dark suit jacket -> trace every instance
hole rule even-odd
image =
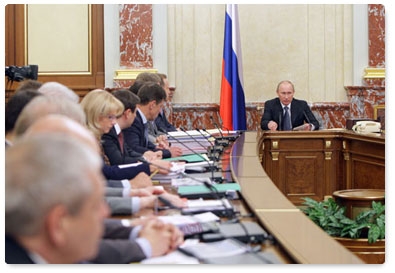
[[[11,237],[6,235],[5,236],[5,262],[8,264],[34,264],[33,260],[29,257],[26,250],[16,241]]]
[[[109,264],[124,264],[134,262],[138,262],[146,258],[144,253],[136,241],[129,240],[129,236],[133,228],[134,227],[126,227],[122,225],[120,220],[110,219],[105,219],[104,223],[105,227],[103,238],[100,243],[99,247],[99,251],[96,257],[88,262],[94,263]]]
[[[105,178],[109,180],[113,180],[132,179],[139,173],[144,172],[148,175],[150,175],[150,170],[149,165],[144,163],[140,164],[137,166],[128,167],[124,168],[119,168],[119,166],[118,165],[114,165],[110,166],[103,163],[102,171]]]
[[[152,142],[148,141],[148,145],[145,145],[147,141],[144,134],[145,128],[139,111],[136,112],[136,117],[133,123],[130,127],[123,130],[124,136],[124,140],[131,149],[137,152],[142,154],[149,150],[154,151],[163,150],[163,158],[170,158],[171,154],[169,150],[163,149],[157,149],[155,145]]]
[[[305,122],[313,124],[315,128],[313,129],[318,130],[319,128],[319,123],[312,112],[306,101],[300,100],[294,98],[291,103],[291,120],[293,128],[301,125]],[[274,98],[276,99],[269,100],[265,102],[263,115],[261,119],[261,130],[269,130],[268,125],[269,121],[274,120],[278,125],[278,130],[282,130],[283,109],[279,98]]]
[[[144,253],[136,241],[129,240],[130,233],[133,227],[124,227],[119,220],[105,219],[105,230],[102,241],[100,241],[98,254],[92,259],[87,262],[92,263],[123,264],[134,262],[138,262],[146,258]],[[17,242],[12,237],[5,235],[5,262],[8,264],[34,264],[34,262],[28,255],[26,250]]]
[[[124,164],[135,163],[139,160],[137,159],[142,156],[142,154],[134,151],[130,149],[130,148],[125,141],[123,147],[124,152],[122,154],[120,144],[118,140],[118,136],[114,126],[110,131],[110,132],[102,136],[102,143],[104,151],[109,160],[112,165],[119,165]]]
[[[167,132],[177,131],[177,129],[168,121],[164,112],[162,111],[155,120],[155,123],[159,131],[165,134],[169,133]]]

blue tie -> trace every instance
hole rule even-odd
[[[283,129],[284,131],[288,131],[292,129],[292,127],[289,113],[288,108],[289,110],[288,106],[285,106],[284,108],[285,114],[284,112],[283,123]]]

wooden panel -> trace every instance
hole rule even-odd
[[[301,197],[321,198],[323,195],[323,183],[314,183],[323,178],[323,157],[322,153],[303,153],[303,154],[295,152],[294,154],[300,154],[298,155],[285,155],[283,160],[280,157],[280,162],[285,163],[280,165],[280,169],[285,171],[280,172],[279,186],[283,189],[283,193],[295,204],[300,204],[304,202]]]
[[[350,189],[385,189],[385,164],[373,162],[364,158],[353,157],[351,162],[352,162],[351,172],[352,180]]]
[[[257,150],[260,154],[261,164],[267,174],[279,189],[296,205],[303,203],[302,197],[308,197],[318,200],[322,200],[327,196],[331,196],[334,191],[353,188],[364,188],[385,189],[385,137],[381,136],[357,134],[348,130],[323,130],[312,132],[261,132]]]
[[[44,82],[55,81],[62,83],[72,89],[81,97],[91,90],[98,88],[104,88],[104,43],[103,4],[98,4],[96,5],[91,5],[92,13],[91,23],[92,29],[91,53],[92,55],[92,70],[90,75],[80,75],[69,73],[50,75],[40,75],[40,67],[39,72],[38,81]],[[21,66],[27,65],[26,61],[25,48],[25,12],[24,14],[25,5],[7,5],[6,13],[7,15],[7,23],[9,27],[5,37],[7,46],[6,50],[6,54],[14,55],[15,57],[6,58],[6,66],[14,65]],[[6,92],[10,97],[18,85],[15,81],[12,86],[7,86]]]
[[[232,153],[241,149],[246,145],[250,145],[250,143],[245,144],[244,139],[251,139],[252,132],[246,132],[246,137],[241,137],[237,139],[234,145],[239,147],[232,149],[231,159],[232,163],[231,168],[234,180],[241,184],[241,196],[255,216],[257,220],[275,239],[274,245],[277,245],[290,260],[296,263],[315,264],[354,264],[363,263],[363,261],[349,251],[327,234],[297,208],[290,201],[274,184],[264,171],[258,170],[252,160],[258,160],[259,156],[248,156]],[[304,163],[298,165],[295,158],[290,159],[295,166],[305,167]],[[308,163],[308,156],[305,156]],[[309,170],[313,167],[308,166]],[[259,140],[257,143],[263,143]]]

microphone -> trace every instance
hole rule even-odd
[[[193,153],[193,154],[198,156],[206,162],[208,163],[209,169],[211,172],[212,177],[212,181],[222,181],[222,177],[215,177],[214,174],[214,170],[216,170],[218,169],[215,165],[210,163],[207,159],[200,154],[195,152],[195,151],[188,146],[184,143],[179,140],[173,136],[171,135],[167,135],[172,139],[173,139],[180,144],[186,148]],[[215,160],[218,160],[218,158],[215,158]],[[193,139],[196,141],[194,138]]]
[[[283,114],[282,109],[279,113],[279,122],[278,127],[279,131],[282,131],[283,130],[282,125],[282,118]]]
[[[223,152],[224,147],[221,145],[213,145],[208,137],[201,132],[200,129],[196,128],[194,129],[199,132],[211,145],[210,149],[210,153],[215,153],[217,151],[221,153]],[[204,131],[209,134],[209,135],[215,139],[215,137],[214,137],[205,130],[207,129],[203,129],[203,131]]]
[[[212,159],[217,161],[218,160],[219,160],[220,153],[224,152],[223,151],[223,146],[221,146],[213,145],[209,139],[203,134],[198,130],[196,129],[208,142],[210,145],[210,150],[206,147],[204,146],[196,139],[184,129],[180,127],[180,131],[181,130],[194,140],[201,146],[208,150],[208,156]],[[219,153],[216,153],[217,152]]]
[[[220,198],[218,191],[212,184],[204,180],[201,180],[193,176],[187,174],[183,172],[180,172],[181,175],[187,178],[189,178],[202,184],[209,189],[210,193],[216,200],[220,200],[224,209],[222,210],[215,210],[217,211],[212,210],[213,213],[221,216],[225,216],[230,218],[235,216],[233,208],[228,199]],[[184,214],[189,214],[202,212],[201,210],[199,211],[194,208],[190,209],[186,209],[175,206],[169,201],[163,197],[159,198],[160,201],[170,208],[178,209]],[[155,167],[171,172],[171,170],[153,163],[149,162],[142,157],[141,156],[138,160],[144,163],[155,166]]]
[[[206,150],[209,148],[200,143],[200,141],[196,139],[183,128],[181,126],[180,129],[182,131],[197,143]],[[211,142],[208,143],[211,145]]]
[[[229,140],[225,138],[221,130],[218,125],[214,120],[212,115],[211,114],[210,118],[212,122],[216,128],[219,132],[221,136],[221,138],[216,138],[216,140],[215,140],[218,145],[221,145],[225,147],[229,145]]]

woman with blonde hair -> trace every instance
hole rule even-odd
[[[138,164],[132,167],[120,168],[116,165],[110,166],[108,159],[103,150],[101,139],[102,135],[109,132],[116,122],[118,116],[122,114],[124,110],[123,104],[117,98],[107,91],[98,89],[95,89],[84,96],[80,103],[86,115],[86,123],[87,127],[95,136],[100,146],[103,159],[105,163],[103,169],[103,173],[106,178],[119,180],[124,179],[131,179],[141,172],[145,172],[148,176],[150,173],[150,168],[148,164],[144,163]]]
[[[100,146],[102,156],[104,160],[103,171],[104,176],[108,179],[122,180],[123,179],[132,179],[141,172],[145,172],[148,176],[150,173],[150,166],[146,163],[138,163],[128,167],[119,168],[119,165],[109,165],[109,161],[104,152],[101,140],[103,134],[108,133],[112,128],[116,122],[116,120],[124,111],[123,103],[110,93],[104,90],[97,89],[89,92],[81,101],[81,105],[86,115],[87,128],[94,134]],[[157,199],[156,195],[161,194],[165,199],[170,200],[175,206],[184,206],[184,201],[176,195],[168,193],[163,190],[159,190],[154,187],[143,187],[149,192],[136,192],[136,195],[140,197],[140,201],[132,201],[132,214],[142,208],[154,207]],[[113,199],[107,198],[111,208],[115,207],[119,207],[119,201]],[[125,210],[129,213],[129,207]],[[151,179],[147,176],[149,180]]]

